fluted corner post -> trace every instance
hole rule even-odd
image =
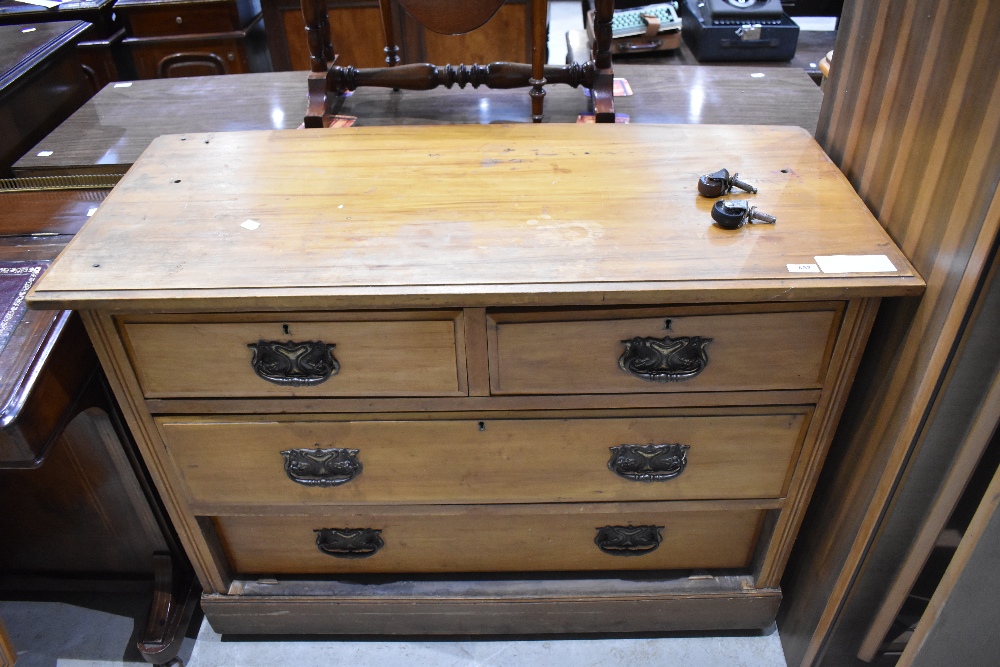
[[[595,42],[593,55],[596,69],[591,97],[593,102],[596,123],[615,122],[613,95],[613,74],[611,53],[612,31],[612,22],[614,10],[614,0],[596,0],[594,25],[595,33]]]
[[[328,65],[335,60],[335,52],[332,42],[326,4],[326,0],[301,0],[301,6],[305,27],[310,57],[310,71],[315,72],[326,72]]]
[[[529,81],[531,88],[530,92],[533,122],[541,124],[543,115],[543,105],[545,93],[544,86],[546,82],[544,71],[547,57],[547,34],[548,0],[530,0],[532,13],[532,75]]]
[[[396,39],[393,21],[392,0],[380,0],[380,10],[386,46],[384,48],[386,66],[392,67],[400,63],[401,59],[399,55],[399,47]]]

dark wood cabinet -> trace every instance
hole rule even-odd
[[[436,63],[465,64],[501,61],[529,62],[531,46],[529,3],[525,0],[508,0],[491,20],[475,31],[464,35],[442,35],[427,30],[405,12],[396,2],[392,3],[402,61],[406,63],[432,62]],[[378,67],[385,65],[384,38],[378,0],[327,0],[331,33],[339,66]],[[261,0],[267,28],[267,37],[273,65],[276,71],[309,69],[309,56],[300,4],[297,0]]]
[[[134,76],[131,64],[122,42],[125,36],[125,30],[119,13],[115,11],[115,0],[82,0],[64,3],[52,8],[45,8],[12,0],[0,0],[0,25],[30,25],[40,23],[77,20],[87,22],[91,24],[76,45],[77,54],[91,85],[92,92],[96,92],[109,82],[130,79]]]
[[[138,78],[167,78],[266,71],[271,69],[259,0],[119,0],[115,6],[126,24],[128,35],[124,41],[131,55]]]
[[[46,23],[26,26],[0,25],[0,129],[0,177],[10,176],[12,164],[26,151],[71,114],[90,97],[91,93],[74,47],[88,27],[83,21]]]

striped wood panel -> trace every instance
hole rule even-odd
[[[1000,3],[989,0],[850,0],[846,3],[816,137],[928,284],[922,299],[884,301],[849,403],[785,580],[786,600],[778,619],[788,665],[817,664],[885,511],[919,439],[993,246],[1000,217],[1000,68],[995,45],[1000,28]],[[839,647],[853,657],[858,646]]]

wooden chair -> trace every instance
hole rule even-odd
[[[547,0],[531,0],[532,60],[531,64],[503,62],[467,65],[400,64],[399,49],[393,27],[392,5],[396,2],[416,20],[429,30],[443,34],[464,34],[482,26],[498,11],[504,0],[379,0],[385,39],[386,67],[358,69],[352,66],[341,67],[335,64],[336,56],[331,38],[326,0],[301,0],[310,56],[310,72],[308,86],[309,105],[305,117],[305,127],[328,127],[335,97],[362,86],[370,86],[412,90],[428,90],[441,86],[484,86],[496,89],[530,87],[531,117],[534,122],[541,122],[545,84],[560,83],[589,89],[597,123],[615,121],[612,95],[613,73],[610,53],[614,0],[597,0],[595,15],[595,43],[591,60],[583,64],[546,65]]]

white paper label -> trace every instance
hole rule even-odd
[[[261,224],[251,219],[249,219],[240,224],[241,227],[251,231],[257,229]]]
[[[753,78],[765,78],[765,73],[761,73],[757,72],[759,73],[752,73],[750,76]]]
[[[816,264],[786,264],[787,268],[789,272],[796,272],[819,273],[821,268]]]
[[[132,86],[132,82],[120,82],[114,84],[114,88],[123,88],[130,87]]]
[[[97,207],[93,207],[89,209],[87,213],[87,217],[91,217],[97,210]]]
[[[31,28],[25,28],[20,31],[23,33],[28,33],[33,32],[37,30],[37,28],[33,27],[29,27]]]
[[[885,255],[835,255],[833,256],[816,256],[815,259],[822,272],[827,273],[881,273],[896,272],[896,268]]]
[[[37,153],[38,158],[39,157],[47,157],[52,155],[54,151],[48,150],[44,150]]]

